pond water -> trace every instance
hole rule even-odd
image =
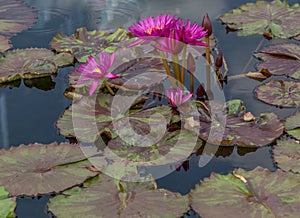
[[[212,20],[213,32],[217,39],[218,49],[222,51],[228,66],[227,76],[237,75],[251,71],[255,71],[255,65],[258,61],[251,56],[255,51],[271,42],[259,35],[244,37],[238,37],[236,32],[226,33],[225,26],[220,23],[219,16],[247,2],[256,2],[252,0],[193,0],[185,1],[175,0],[171,1],[153,0],[68,0],[52,0],[48,1],[32,0],[26,0],[25,2],[36,9],[38,17],[37,22],[28,29],[11,38],[12,48],[25,48],[34,47],[50,49],[49,42],[54,35],[59,32],[70,36],[76,28],[86,26],[88,30],[99,29],[113,30],[119,26],[127,27],[140,18],[161,13],[176,14],[180,17],[201,23],[203,15],[207,12]],[[67,76],[73,66],[58,69],[57,76],[29,81],[23,81],[14,87],[4,87],[0,89],[0,147],[4,148],[37,142],[47,144],[55,141],[59,142],[68,141],[65,137],[61,136],[55,126],[57,119],[72,102],[62,95],[68,86]],[[189,160],[189,170],[182,169],[157,180],[159,187],[186,194],[199,180],[209,176],[211,172],[226,173],[237,167],[249,170],[259,166],[275,171],[275,167],[271,157],[272,147],[266,147],[255,149],[239,149],[235,147],[222,150],[219,155],[212,158],[210,162],[203,167],[199,167],[199,156],[193,154]],[[243,100],[246,108],[255,115],[265,112],[276,112],[282,119],[294,113],[296,109],[283,109],[268,105],[256,99],[253,94],[254,89],[260,82],[246,78],[228,80],[223,90],[226,99],[232,99],[237,98]],[[48,217],[47,213],[46,204],[50,196],[46,195],[39,198],[26,197],[17,199],[16,215],[20,218],[39,217]],[[272,40],[272,43],[276,43],[280,40]],[[296,0],[289,3],[296,3]]]

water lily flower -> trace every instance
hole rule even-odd
[[[139,39],[130,45],[131,46],[137,45],[137,44],[141,43],[143,44],[151,42],[154,38],[159,37],[164,37],[167,31],[175,25],[175,16],[171,16],[170,14],[166,14],[164,15],[158,15],[154,18],[151,16],[147,17],[149,18],[144,18],[137,23],[136,23],[132,26],[128,28],[132,35],[139,38]]]
[[[179,25],[179,29],[181,26],[182,30],[182,41],[187,44],[201,46],[206,46],[208,45],[200,40],[207,35],[207,30],[203,29],[205,28],[201,26],[199,26],[195,21],[193,25],[191,25],[191,21],[189,20],[187,20],[187,22],[184,26],[183,22],[184,24],[183,20],[181,20],[177,22]]]
[[[170,103],[173,107],[177,107],[182,104],[186,102],[192,97],[192,93],[190,93],[184,97],[183,98],[183,93],[182,88],[181,90],[178,86],[176,90],[172,89],[173,88],[168,89],[167,93],[167,97],[168,97]]]
[[[105,52],[100,52],[99,57],[98,59],[92,56],[89,57],[85,63],[80,65],[79,69],[75,70],[82,76],[76,81],[80,82],[84,82],[87,81],[92,80],[92,83],[89,92],[90,97],[94,92],[98,86],[99,80],[104,80],[107,78],[117,78],[118,76],[109,72],[108,71],[111,66],[112,66],[114,59],[114,54],[110,54]]]

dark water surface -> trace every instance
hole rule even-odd
[[[176,14],[180,17],[201,23],[204,13],[208,13],[213,23],[213,31],[218,41],[218,47],[223,53],[229,69],[228,76],[254,71],[257,60],[252,59],[252,54],[261,43],[261,48],[271,42],[258,35],[243,37],[238,37],[236,32],[226,33],[225,28],[218,19],[219,16],[247,2],[256,2],[252,0],[190,0],[186,1],[178,0],[129,0],[125,1],[111,0],[102,1],[90,0],[26,0],[25,2],[36,9],[38,17],[37,22],[28,30],[22,32],[11,38],[13,48],[27,48],[31,47],[48,48],[51,38],[58,32],[69,35],[77,28],[85,26],[90,30],[97,29],[107,29],[112,30],[120,26],[127,27],[142,17],[164,13]],[[31,81],[22,81],[13,88],[6,87],[0,88],[0,147],[4,148],[37,142],[42,143],[62,142],[68,140],[59,134],[55,126],[56,120],[72,102],[64,97],[63,93],[68,85],[67,75],[73,67],[59,68],[57,76]],[[265,147],[244,152],[234,147],[227,149],[228,156],[222,155],[216,156],[205,166],[199,168],[199,156],[193,154],[189,160],[189,170],[180,169],[157,181],[159,187],[186,194],[199,180],[209,176],[211,172],[226,173],[237,167],[241,167],[245,169],[252,169],[259,165],[270,169],[275,170],[271,154],[271,147]],[[295,109],[282,109],[267,105],[254,98],[253,88],[261,83],[247,78],[243,78],[229,81],[224,87],[224,92],[226,99],[238,98],[244,101],[246,108],[255,115],[265,112],[276,112],[282,119],[294,113]],[[17,199],[17,208],[15,212],[19,218],[48,217],[46,210],[46,204],[50,196],[46,195],[39,198],[26,197]],[[50,90],[44,91],[45,87]],[[296,0],[289,3],[296,3]],[[277,42],[272,39],[272,43]]]

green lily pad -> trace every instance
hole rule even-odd
[[[232,146],[236,145],[244,147],[258,147],[267,145],[271,143],[283,133],[284,127],[281,121],[275,113],[264,113],[250,121],[244,120],[244,116],[246,109],[240,100],[231,100],[224,104],[212,101],[209,102],[210,109],[211,112],[204,111],[199,109],[199,121],[200,125],[193,131],[198,131],[200,138],[210,143],[225,146]]]
[[[58,66],[68,65],[73,63],[73,56],[67,53],[64,53],[56,55],[51,51],[47,49],[31,48],[29,49],[18,49],[6,52],[4,58],[0,60],[0,83],[13,81],[22,78],[28,79],[48,76],[56,72]]]
[[[10,0],[11,1],[1,0],[0,3],[0,16],[1,14],[0,23],[0,33],[1,35],[10,36],[14,35],[14,34],[26,29],[33,24],[36,20],[36,14],[34,9],[30,7],[29,7],[24,3],[20,1]]]
[[[243,5],[229,13],[226,13],[220,17],[221,21],[227,25],[230,29],[241,30],[238,34],[241,36],[256,34],[263,34],[269,37],[289,38],[300,34],[300,26],[298,25],[300,22],[300,8],[299,4],[294,4],[293,6],[289,6],[284,3],[284,1],[276,0],[271,2],[261,1],[256,1],[256,3],[247,3]]]
[[[264,61],[258,65],[257,67],[259,70],[266,69],[272,74],[275,75],[287,75],[291,77],[296,79],[300,79],[300,45],[290,43],[288,44],[282,44],[271,46],[265,48],[260,52],[256,54],[254,56]]]
[[[274,146],[274,150],[273,150],[275,162],[277,163],[278,167],[285,171],[289,171],[295,173],[300,173],[300,146],[299,142],[291,139],[287,140],[278,140],[277,142],[277,146]]]
[[[284,122],[286,132],[294,137],[299,140],[300,140],[300,111],[297,111],[294,115],[287,118],[286,119],[285,124]]]
[[[63,193],[65,195],[60,195],[52,198],[48,204],[48,208],[55,216],[63,218],[66,217],[72,217],[76,218],[83,217],[145,217],[180,217],[188,210],[188,201],[187,196],[181,196],[180,194],[161,189],[154,190],[149,188],[144,184],[132,183],[134,184],[129,184],[130,188],[127,188],[122,182],[122,190],[125,186],[125,191],[120,191],[114,183],[112,179],[102,176],[101,174],[100,181],[91,182],[91,184],[86,184],[84,188],[74,188]]]
[[[162,115],[167,121],[170,120],[171,112],[168,106],[161,106],[144,110],[131,110],[128,115],[127,111],[124,110],[125,105],[132,101],[133,97],[117,95],[113,96],[99,93],[96,98],[84,97],[79,101],[70,106],[57,121],[56,125],[62,135],[69,137],[77,137],[78,140],[84,142],[94,142],[99,138],[102,133],[107,132],[111,134],[119,134],[120,130],[125,130],[131,133],[128,129],[133,128],[138,134],[149,133],[150,130],[149,123],[150,122],[159,126],[162,123]],[[131,127],[122,125],[127,122],[127,116],[129,117]],[[112,115],[116,113],[116,117]],[[158,114],[161,116],[154,116]],[[120,114],[117,110],[121,111]]]
[[[13,218],[14,216],[14,212],[16,205],[15,198],[10,198],[8,197],[9,193],[5,191],[4,187],[1,187],[0,185],[0,217],[7,218]]]
[[[270,80],[270,81],[255,88],[256,97],[260,100],[266,103],[282,107],[299,107],[300,103],[300,83],[298,82],[292,81],[274,80]]]
[[[11,49],[11,44],[9,42],[8,38],[4,36],[1,36],[0,34],[0,52],[3,52],[9,49],[10,47]]]
[[[112,52],[118,47],[117,43],[124,40],[128,39],[127,33],[125,29],[120,28],[113,33],[110,33],[106,31],[99,30],[89,31],[84,27],[83,27],[76,30],[73,36],[67,36],[63,34],[59,33],[54,36],[50,43],[51,48],[58,52],[68,52],[72,53],[79,62],[85,62],[89,56],[94,56],[98,53],[103,50],[107,52]]]
[[[54,192],[60,192],[83,182],[88,178],[97,175],[86,168],[90,165],[88,161],[82,161],[86,159],[79,146],[75,144],[63,143],[59,144],[53,143],[47,145],[37,144],[21,145],[18,147],[14,147],[9,150],[0,150],[0,165],[5,167],[0,168],[0,183],[12,196],[23,195],[36,195]]]
[[[196,211],[203,217],[224,217],[224,213],[228,217],[297,217],[300,212],[300,200],[299,196],[300,184],[300,176],[295,174],[285,172],[278,170],[275,172],[271,172],[258,166],[256,169],[247,172],[241,169],[236,170],[234,174],[222,175],[213,173],[209,178],[203,180],[192,192],[192,208]]]

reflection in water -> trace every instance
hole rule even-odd
[[[5,94],[1,94],[0,97],[0,148],[9,148],[9,142],[8,138],[9,136],[9,132],[7,122],[7,113],[6,108],[7,110],[6,99]]]
[[[97,24],[97,29],[103,29],[112,30],[117,28],[120,27],[128,28],[134,22],[135,22],[140,19],[140,9],[138,5],[136,0],[106,0],[105,3],[105,7],[104,7],[100,10],[99,11],[99,18]]]

